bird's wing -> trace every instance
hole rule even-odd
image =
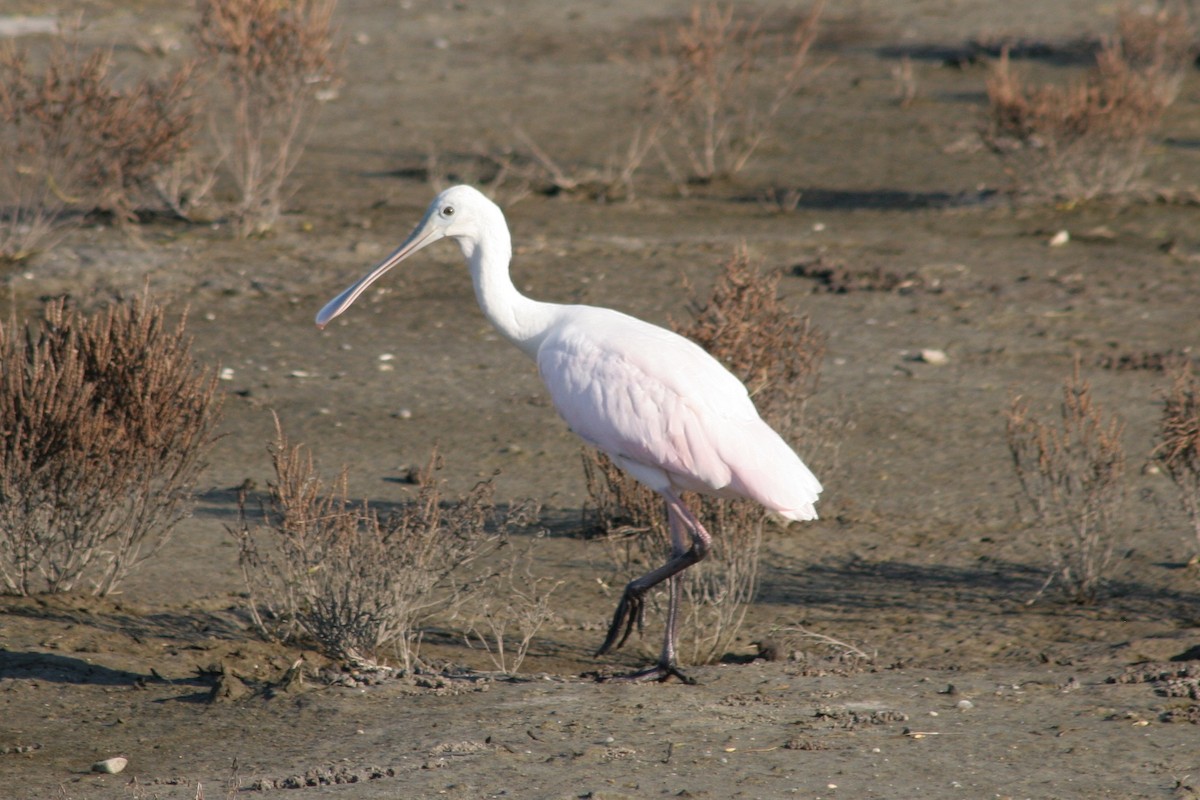
[[[731,467],[722,455],[718,433],[760,419],[743,385],[699,346],[667,330],[607,309],[569,306],[568,317],[539,347],[536,363],[559,413],[577,434],[613,457],[666,473],[677,487],[716,491],[731,484]]]

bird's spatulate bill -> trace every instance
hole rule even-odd
[[[317,314],[315,320],[317,327],[322,329],[333,319],[343,312],[373,283],[398,263],[419,250],[443,237],[443,232],[429,225],[425,220],[399,248],[372,269],[362,278],[326,304]]]

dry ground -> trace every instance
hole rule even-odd
[[[481,177],[473,154],[514,144],[507,114],[567,164],[599,164],[636,108],[636,83],[618,58],[667,30],[688,4],[670,1],[648,18],[640,3],[396,3],[367,0],[342,4],[348,71],[301,168],[301,186],[276,236],[242,243],[217,228],[156,224],[133,238],[105,227],[77,232],[52,253],[3,276],[10,301],[21,313],[64,291],[86,304],[143,286],[189,309],[200,354],[233,370],[225,424],[194,520],[110,602],[74,598],[4,602],[0,628],[0,773],[8,797],[150,797],[297,796],[289,781],[358,779],[335,790],[348,797],[520,797],[1164,798],[1200,796],[1195,675],[1200,593],[1185,523],[1166,478],[1140,470],[1152,444],[1162,373],[1102,366],[1197,344],[1200,238],[1195,205],[1140,202],[1074,208],[1016,207],[990,192],[1006,183],[998,164],[975,146],[985,75],[980,65],[949,66],[973,35],[1008,33],[1064,46],[1112,26],[1111,2],[864,1],[833,4],[819,55],[832,61],[787,114],[779,134],[745,174],[681,200],[652,168],[635,203],[607,205],[534,195],[509,206],[517,283],[539,298],[610,305],[660,323],[683,314],[683,279],[704,287],[739,241],[766,267],[786,270],[814,259],[919,276],[915,291],[824,293],[812,279],[785,277],[782,291],[830,335],[819,405],[840,420],[839,451],[813,455],[827,488],[820,522],[771,532],[764,585],[737,655],[748,656],[775,625],[803,626],[876,654],[873,668],[762,660],[695,669],[699,687],[599,685],[579,676],[603,664],[637,665],[654,649],[657,632],[600,665],[590,657],[617,596],[608,550],[576,536],[584,492],[578,445],[548,406],[533,368],[486,327],[455,247],[427,250],[322,334],[310,325],[314,311],[406,233],[434,192],[423,174],[430,151],[464,181]],[[278,679],[300,653],[254,641],[239,610],[236,555],[223,526],[235,516],[234,486],[268,479],[272,408],[330,472],[349,462],[355,495],[402,503],[410,489],[396,479],[440,442],[452,491],[495,473],[499,499],[538,498],[551,533],[537,543],[537,570],[569,581],[554,597],[556,613],[515,682],[475,672],[422,685],[306,686],[208,703],[222,666],[254,690]],[[1114,577],[1102,602],[1086,608],[1033,598],[1049,557],[1018,520],[1001,414],[1014,388],[1051,402],[1078,352],[1103,404],[1126,417],[1132,496]],[[181,37],[187,14],[170,3],[84,2],[96,41],[115,41],[132,64],[157,64],[142,43]],[[1154,149],[1150,177],[1159,188],[1186,189],[1200,181],[1200,78],[1191,73]],[[428,641],[426,654],[481,671],[489,662],[448,635]],[[892,70],[909,56],[918,96],[902,109]],[[119,776],[88,775],[91,762],[120,753],[130,764]],[[1079,68],[1067,55],[1033,65],[1055,76]],[[800,192],[797,208],[784,212],[766,199],[773,191]],[[941,367],[913,360],[922,347],[948,353]],[[46,13],[37,0],[18,0],[15,11]],[[1047,246],[1058,230],[1073,235],[1066,247]]]

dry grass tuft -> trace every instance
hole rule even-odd
[[[1197,552],[1200,553],[1200,383],[1189,361],[1181,360],[1171,374],[1172,383],[1165,395],[1163,411],[1160,420],[1157,445],[1152,457],[1174,483],[1179,491],[1181,503],[1193,526],[1197,545]]]
[[[237,231],[244,236],[265,232],[275,224],[287,199],[286,184],[298,163],[315,120],[315,110],[321,92],[332,86],[338,66],[333,44],[337,32],[332,20],[337,0],[200,0],[195,42],[203,60],[203,68],[215,74],[218,89],[211,121],[220,141],[219,147],[240,195],[234,211]]]
[[[482,648],[497,669],[509,676],[519,671],[538,632],[555,617],[550,605],[550,597],[564,581],[533,575],[531,547],[526,547],[520,552],[511,553],[500,572],[491,581],[481,600],[464,609],[465,627],[463,638],[467,646]]]
[[[810,75],[809,53],[817,37],[824,1],[819,0],[781,42],[768,33],[765,17],[747,18],[732,4],[693,4],[688,22],[678,28],[672,41],[663,41],[659,49],[667,66],[649,79],[652,113],[662,120],[658,152],[683,191],[687,182],[705,182],[741,172],[770,133],[778,114]],[[680,161],[686,164],[686,172],[677,166]]]
[[[1094,68],[1084,79],[1064,87],[1054,85],[1030,86],[1012,70],[1007,50],[993,66],[988,78],[989,115],[983,140],[1006,161],[1020,190],[1037,198],[1079,201],[1123,193],[1135,188],[1145,169],[1145,152],[1150,136],[1158,129],[1164,112],[1177,96],[1180,83],[1194,55],[1195,32],[1184,9],[1143,13],[1124,8],[1119,15],[1117,35],[1099,50]]]
[[[1031,410],[1025,397],[1014,396],[1006,413],[1006,435],[1016,475],[1037,528],[1052,559],[1051,571],[1039,595],[1056,581],[1070,599],[1083,604],[1096,601],[1112,559],[1118,515],[1124,500],[1125,453],[1121,441],[1124,425],[1117,416],[1109,418],[1093,398],[1090,383],[1081,377],[1078,358],[1072,375],[1064,383],[1058,424],[1043,422]]]
[[[826,339],[807,317],[796,316],[778,297],[779,274],[763,275],[752,263],[743,249],[726,263],[707,300],[694,302],[692,323],[674,326],[676,331],[700,343],[748,386],[764,419],[789,439],[804,429],[804,412],[809,398],[815,393]],[[685,499],[715,539],[710,557],[683,573],[685,616],[681,625],[683,656],[696,664],[719,659],[733,642],[759,586],[759,564],[766,513],[758,504],[687,494]],[[662,499],[618,469],[604,454],[589,450],[584,452],[584,467],[594,522],[605,533],[624,572],[631,576],[665,560],[669,539]]]
[[[0,51],[0,195],[6,199],[0,210],[0,259],[14,261],[25,259],[54,242],[55,234],[81,213],[104,211],[123,223],[133,221],[145,198],[153,194],[154,181],[191,147],[197,106],[192,84],[194,66],[188,63],[163,80],[142,80],[120,88],[113,72],[113,49],[81,50],[76,29],[69,29],[63,37],[54,39],[41,73],[32,68],[28,54],[9,45]]]
[[[86,585],[96,596],[111,593],[130,572],[157,552],[189,509],[194,486],[211,444],[221,404],[214,376],[196,366],[182,320],[174,328],[167,323],[164,310],[144,297],[89,317],[68,309],[61,299],[46,306],[44,322],[18,330],[15,323],[0,327],[0,427],[5,433],[0,454],[0,578],[8,593],[65,592]]]
[[[435,451],[419,479],[419,491],[413,502],[384,518],[366,504],[350,501],[345,467],[328,487],[316,471],[311,454],[301,446],[291,446],[276,419],[276,439],[270,449],[276,475],[263,507],[260,523],[252,525],[244,496],[241,501],[241,524],[229,530],[238,543],[251,615],[261,635],[283,641],[309,636],[330,656],[356,667],[377,665],[393,650],[406,671],[416,666],[422,628],[434,614],[454,609],[486,583],[490,576],[477,574],[470,567],[505,542],[509,526],[522,523],[525,508],[501,516],[493,504],[491,482],[480,483],[464,497],[447,504],[435,474],[441,463]]]

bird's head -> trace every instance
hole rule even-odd
[[[428,229],[435,238],[477,238],[482,230],[493,225],[500,209],[483,194],[471,186],[459,185],[444,190],[435,197],[418,227],[417,232]]]
[[[321,328],[348,308],[370,285],[402,260],[440,239],[452,238],[458,241],[465,254],[469,257],[484,234],[490,230],[503,231],[507,237],[507,229],[500,208],[472,186],[458,185],[447,189],[438,194],[427,209],[421,221],[401,246],[358,281],[325,305],[316,317],[316,325]]]

